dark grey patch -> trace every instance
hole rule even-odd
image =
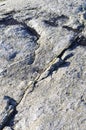
[[[33,63],[35,59],[35,53],[31,53],[31,54],[26,56],[24,62],[24,64],[30,65],[33,64]]]
[[[14,53],[8,55],[10,56],[7,57],[7,61],[8,59],[9,61],[14,59],[16,57],[17,53],[18,52],[12,52]]]
[[[59,68],[63,67],[61,68],[65,67],[68,67],[70,64],[71,63],[67,61],[63,61],[65,62],[59,66]]]
[[[78,39],[77,43],[78,41],[78,45],[82,46],[86,46],[86,37],[82,36],[79,36]]]
[[[61,24],[65,23],[69,18],[67,16],[63,15],[59,16],[56,16],[52,17],[47,20],[44,20],[43,22],[48,25],[55,27],[56,27]]]
[[[69,30],[67,31],[72,31],[76,33],[81,32],[84,28],[84,24],[80,25],[75,29],[71,27],[64,25],[62,26],[63,28]]]
[[[80,99],[83,104],[86,105],[86,102],[83,95],[82,95]]]
[[[7,74],[7,69],[4,69],[1,73],[0,71],[0,76],[6,76]]]
[[[64,60],[66,60],[70,58],[75,54],[71,53],[69,54],[66,56],[65,56]]]
[[[7,104],[5,108],[5,115],[3,119],[0,123],[0,130],[3,130],[4,127],[9,126],[11,129],[14,124],[14,120],[16,113],[17,115],[16,105],[17,107],[17,102],[12,98],[8,96],[4,96],[4,100],[8,101],[7,102]]]
[[[37,67],[33,67],[32,70],[33,73],[37,72],[38,73],[39,72],[39,68]]]
[[[13,16],[9,15],[1,19],[0,20],[0,25],[7,25],[5,26],[11,25],[15,25],[19,24],[18,21],[11,17]]]
[[[5,108],[7,110],[8,110],[10,105],[12,105],[12,107],[15,107],[17,105],[16,101],[12,98],[8,96],[4,96],[4,100],[8,101],[7,102],[7,104]]]
[[[86,21],[86,11],[83,15],[83,17]]]
[[[44,20],[44,23],[51,26],[55,27],[58,26],[58,22],[55,22],[51,20]]]
[[[86,10],[86,3],[83,3],[83,4],[79,6],[78,11],[78,12],[82,12]]]

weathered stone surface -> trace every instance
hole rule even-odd
[[[33,0],[7,0],[0,2],[0,105],[0,130],[4,129],[25,130],[77,130],[86,129],[86,100],[85,92],[86,90],[86,34],[86,0],[72,0],[52,0],[39,0],[41,1]]]
[[[35,129],[40,130],[44,129],[49,130],[49,129],[54,130],[58,129],[59,130],[73,130],[71,129],[77,130],[81,129],[85,130],[86,126],[86,121],[85,123],[86,115],[85,99],[86,83],[85,79],[86,77],[86,61],[85,63],[86,55],[85,48],[81,47],[78,47],[74,50],[69,52],[74,54],[74,56],[67,59],[67,61],[59,68],[57,72],[53,72],[52,76],[50,76],[39,82],[36,85],[33,92],[31,93],[29,93],[29,91],[20,104],[17,109],[19,113],[16,115],[15,122],[15,130],[19,130],[20,128],[25,129],[23,128],[27,129],[29,128],[31,130]],[[84,51],[84,55],[83,53]]]

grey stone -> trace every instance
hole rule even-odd
[[[85,109],[86,102],[86,98],[85,94],[86,88],[86,62],[85,64],[86,56],[86,20],[85,16],[86,12],[86,0],[72,0],[64,0],[47,0],[43,1],[31,0],[7,0],[0,2],[0,105],[0,130],[4,129],[25,130],[77,130],[86,129],[86,107]]]

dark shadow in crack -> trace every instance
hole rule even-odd
[[[65,61],[70,58],[75,54],[71,53],[69,54],[66,56],[65,55],[64,61]]]
[[[5,26],[12,25],[16,25],[20,23],[18,21],[14,19],[13,19],[11,15],[9,15],[5,17],[0,20],[0,25],[7,25]]]
[[[17,115],[16,105],[17,107],[17,102],[12,98],[8,96],[4,96],[4,100],[8,101],[7,102],[5,109],[5,118],[4,116],[3,120],[0,125],[0,130],[2,130],[4,127],[9,126],[11,128],[12,128],[14,124],[14,120],[16,113]]]
[[[59,16],[55,16],[48,19],[50,20],[44,20],[43,22],[48,25],[55,27],[57,27],[59,24],[59,22],[64,23],[69,19],[67,16],[63,15]]]
[[[86,37],[82,36],[80,36],[78,40],[78,44],[81,46],[86,46]]]
[[[64,64],[60,65],[59,69],[60,68],[66,67],[70,66],[70,62],[66,61],[64,61]]]

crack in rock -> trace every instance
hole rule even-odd
[[[67,29],[68,31],[72,31],[71,30],[78,33],[78,35],[74,37],[75,38],[71,41],[71,45],[67,48],[62,51],[59,56],[55,57],[56,59],[58,58],[59,60],[53,64],[52,63],[48,70],[47,76],[44,77],[40,80],[42,80],[50,76],[52,76],[53,72],[58,70],[61,66],[65,64],[69,65],[71,64],[66,61],[66,60],[74,55],[72,54],[71,54],[67,56],[63,59],[62,58],[62,57],[67,50],[70,49],[74,48],[75,50],[75,47],[80,46],[78,45],[86,46],[86,38],[79,32],[83,32],[82,31],[84,27],[82,25],[79,30],[75,29],[72,28],[67,26],[63,26],[63,28]],[[33,92],[35,87],[36,87],[37,82],[39,81],[40,77],[46,70],[46,67],[37,78],[36,76],[36,79],[26,88],[22,97],[18,104],[17,103],[14,99],[8,96],[5,96],[4,98],[7,102],[7,104],[3,113],[2,114],[4,115],[2,120],[0,122],[0,130],[1,130],[6,126],[11,126],[12,128],[13,124],[13,119],[17,113],[16,107],[18,106],[24,97],[26,93],[26,92],[31,85],[32,85],[32,88],[30,92],[28,93],[32,93]],[[6,17],[1,19],[0,22],[1,25],[9,26],[14,25],[22,25],[27,31],[29,33],[32,35],[35,35],[37,37],[36,41],[38,40],[40,36],[37,31],[33,28],[29,26],[24,22],[21,22],[15,19],[14,19],[12,15],[9,14],[11,13],[8,13],[3,15],[9,15],[7,16]],[[50,20],[44,20],[45,23],[51,26],[55,26],[54,27],[58,26],[58,20],[62,20],[62,22],[69,19],[68,18],[68,17],[64,15],[60,16],[59,16],[55,18],[51,18]],[[83,102],[83,97],[82,100]]]
[[[58,70],[60,67],[64,67],[64,65],[67,66],[71,65],[70,64],[70,63],[66,61],[68,59],[74,55],[71,53],[65,57],[64,58],[63,60],[62,57],[67,50],[75,49],[78,45],[79,46],[78,42],[79,44],[79,37],[81,34],[80,32],[79,36],[75,36],[71,42],[71,45],[67,48],[63,50],[59,56],[55,57],[55,61],[53,64],[52,61],[53,63],[54,58],[51,62],[52,64],[47,68],[46,68],[43,70],[42,70],[41,74],[37,77],[36,78],[33,82],[32,81],[30,85],[28,85],[28,86],[25,90],[23,95],[19,103],[20,104],[25,96],[26,96],[27,91],[30,87],[31,85],[31,90],[28,92],[31,93],[33,92],[35,87],[36,87],[36,85],[39,81],[43,80],[48,77],[51,76],[52,76],[53,72]],[[41,77],[43,78],[40,78],[43,73],[46,73]],[[59,60],[56,59],[60,58],[59,59]]]
[[[77,37],[76,35],[71,42],[70,46],[62,51],[59,56],[55,57],[55,59],[56,61],[47,68],[46,68],[43,70],[42,70],[41,74],[37,77],[36,78],[32,83],[31,81],[31,83],[26,89],[21,100],[19,103],[20,105],[20,102],[21,102],[23,98],[26,93],[26,92],[30,86],[32,86],[31,89],[32,90],[28,92],[31,93],[33,92],[35,87],[36,87],[36,85],[39,81],[43,80],[48,77],[51,76],[52,76],[53,72],[58,70],[60,67],[64,67],[64,65],[67,66],[71,65],[70,64],[70,63],[66,61],[68,59],[74,55],[72,53],[68,54],[66,57],[65,56],[63,60],[62,57],[67,50],[75,49],[76,47],[80,45],[79,42],[81,41],[82,43],[82,39],[84,38],[80,39],[80,35],[82,38],[83,36],[82,37],[80,32]],[[47,76],[43,76],[40,80],[41,75],[44,73],[46,73],[47,70],[47,74],[45,74]],[[58,57],[59,59],[57,62]],[[54,59],[51,61],[52,62]]]
[[[68,55],[63,59],[62,58],[62,57],[67,50],[75,49],[76,47],[81,45],[82,46],[86,46],[86,38],[85,37],[80,34],[82,33],[79,33],[77,37],[76,35],[73,39],[72,41],[71,39],[71,43],[70,46],[62,51],[59,56],[56,57],[59,58],[59,61],[56,62],[50,66],[48,70],[47,75],[42,78],[41,80],[42,80],[50,76],[52,76],[53,72],[56,71],[61,67],[65,65],[68,66],[70,65],[70,63],[66,61],[68,59],[74,55],[72,53]]]

